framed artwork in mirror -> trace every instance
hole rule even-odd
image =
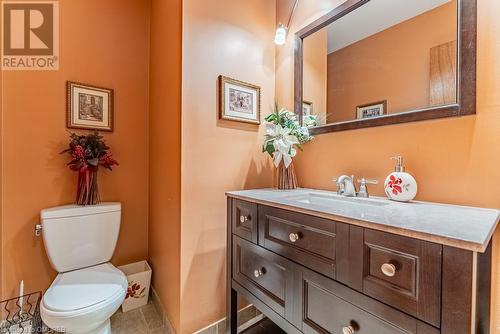
[[[219,78],[219,115],[220,119],[226,120],[243,122],[255,124],[260,124],[260,110],[261,88],[255,85],[227,77],[221,75]]]
[[[311,115],[313,112],[313,103],[309,101],[303,101],[303,114],[304,116]]]
[[[383,116],[387,113],[387,100],[386,100],[378,102],[361,105],[356,107],[356,111],[357,119],[364,119]]]
[[[319,116],[317,125],[310,127],[310,133],[316,134],[451,117],[472,115],[476,113],[477,7],[477,0],[413,0],[397,1],[375,0],[348,0],[295,33],[294,63],[294,110],[301,122],[308,111],[304,97],[314,104],[314,114]],[[385,101],[367,104],[367,102],[380,100],[381,96]]]
[[[114,93],[113,89],[104,88],[75,82],[67,81],[67,127],[77,129],[85,129],[103,131],[113,131],[114,116],[113,113]]]

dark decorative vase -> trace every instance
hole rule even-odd
[[[295,172],[293,162],[286,168],[284,163],[282,160],[278,168],[278,189],[283,190],[292,190],[297,188],[298,186],[297,178]]]
[[[79,205],[95,205],[100,203],[100,199],[97,180],[98,178],[98,167],[90,167],[83,169],[78,172],[78,184],[76,202]]]

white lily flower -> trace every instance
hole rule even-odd
[[[266,135],[273,136],[274,136],[275,132],[276,132],[275,127],[276,129],[276,125],[272,123],[268,123],[267,125],[266,123]]]
[[[296,156],[296,149],[292,146],[300,143],[295,135],[290,135],[291,129],[285,128],[278,124],[273,127],[267,127],[267,134],[274,139],[273,146],[274,144],[275,151],[273,154],[274,163],[276,167],[278,167],[282,159],[287,169],[292,161],[292,157]]]
[[[312,140],[313,136],[310,136],[308,128],[305,126],[300,126],[295,114],[282,108],[281,109],[276,106],[273,114],[266,117],[266,121],[269,122],[266,126],[266,131],[265,140],[263,146],[263,152],[266,152],[272,156],[274,165],[278,168],[282,161],[285,167],[288,168],[292,162],[292,158],[296,156],[298,146]]]

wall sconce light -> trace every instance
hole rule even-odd
[[[274,41],[276,45],[283,45],[286,43],[287,31],[287,27],[286,27],[282,24],[280,24],[277,29],[276,32]]]
[[[277,28],[274,41],[276,45],[283,45],[286,43],[287,33],[294,16],[299,0],[295,0],[295,2],[289,18],[288,23],[286,26],[284,24],[280,23]]]

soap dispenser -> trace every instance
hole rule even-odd
[[[400,156],[390,158],[396,160],[395,172],[389,174],[385,181],[384,185],[385,191],[389,199],[396,201],[405,202],[410,201],[416,197],[417,191],[417,183],[414,177],[410,174],[405,172],[405,168],[403,164],[403,158]]]

